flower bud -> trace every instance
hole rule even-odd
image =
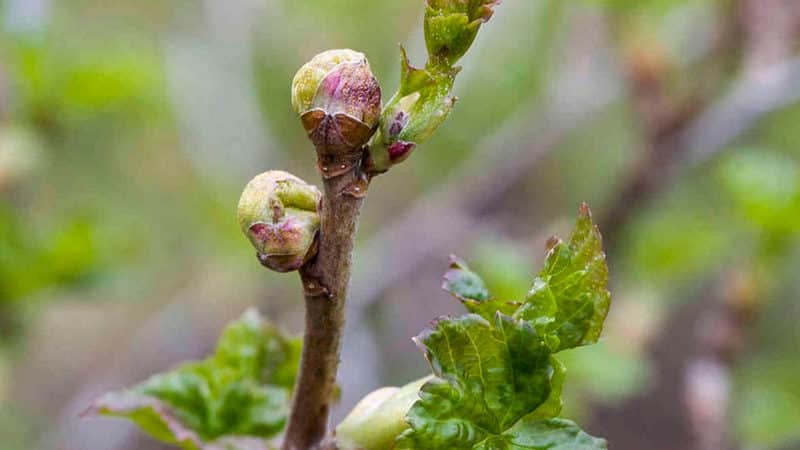
[[[274,170],[260,174],[248,183],[243,192],[238,205],[238,221],[243,232],[255,248],[260,262],[266,267],[279,272],[286,272],[298,269],[316,253],[315,241],[320,222],[317,208],[322,195],[317,188],[286,172]]]
[[[324,176],[334,176],[349,169],[361,157],[361,148],[371,137],[377,125],[381,110],[380,87],[370,68],[365,55],[351,50],[329,50],[316,56],[296,73],[292,86],[292,102],[310,138],[316,147],[320,158],[320,167]]]

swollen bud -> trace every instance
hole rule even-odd
[[[396,437],[409,427],[406,418],[408,411],[419,398],[419,392],[421,387],[433,377],[429,376],[410,383],[400,388],[392,387],[385,387],[372,392],[361,400],[341,423],[336,427],[336,442],[338,450],[383,450],[392,448]]]
[[[243,192],[238,205],[238,221],[243,232],[255,248],[260,262],[266,267],[279,272],[286,272],[298,269],[316,253],[315,241],[320,222],[317,208],[321,197],[320,191],[314,186],[307,183],[295,176],[283,171],[273,170],[258,175],[248,183]]]
[[[360,159],[362,147],[374,133],[381,111],[381,94],[379,84],[371,71],[365,55],[354,50],[328,50],[317,55],[297,72],[292,84],[292,101],[295,111],[299,114],[304,127],[317,149],[322,175],[328,177],[338,175],[348,170]]]

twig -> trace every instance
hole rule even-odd
[[[292,410],[283,446],[283,450],[302,450],[315,448],[325,436],[330,408],[332,402],[344,324],[344,308],[351,271],[352,254],[358,219],[363,202],[363,197],[350,195],[344,192],[361,179],[357,168],[337,177],[324,180],[324,193],[321,210],[321,224],[318,255],[312,262],[300,270],[306,302],[306,318],[303,350]]]

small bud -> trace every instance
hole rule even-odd
[[[300,114],[303,125],[318,151],[323,176],[331,177],[350,169],[361,153],[361,148],[374,133],[381,111],[380,87],[370,68],[365,55],[351,50],[330,50],[317,55],[297,72],[292,85],[292,100],[295,111]]]
[[[409,426],[405,418],[410,408],[419,398],[419,392],[421,387],[433,377],[429,376],[410,383],[400,388],[392,387],[385,387],[372,392],[363,398],[336,428],[336,442],[338,450],[382,450],[393,448],[394,439]]]
[[[482,24],[488,21],[493,16],[493,9],[501,2],[497,0],[428,0],[424,22],[426,46],[430,55],[435,59],[445,60],[448,65],[453,65],[465,54],[472,44]]]
[[[317,188],[286,172],[274,170],[258,175],[248,183],[243,192],[238,205],[238,221],[243,232],[255,248],[260,262],[266,267],[279,272],[287,272],[299,269],[304,263],[312,258],[316,252],[315,238],[319,227],[319,216],[317,210],[321,194]]]

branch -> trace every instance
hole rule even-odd
[[[363,196],[353,196],[344,192],[361,179],[357,165],[355,170],[324,180],[324,192],[321,208],[321,226],[319,238],[319,250],[315,259],[301,269],[301,278],[305,294],[306,312],[304,344],[299,374],[295,389],[294,401],[283,447],[284,450],[302,450],[315,448],[325,436],[330,408],[333,397],[344,323],[344,308],[351,272],[352,254],[358,219],[363,202]]]

